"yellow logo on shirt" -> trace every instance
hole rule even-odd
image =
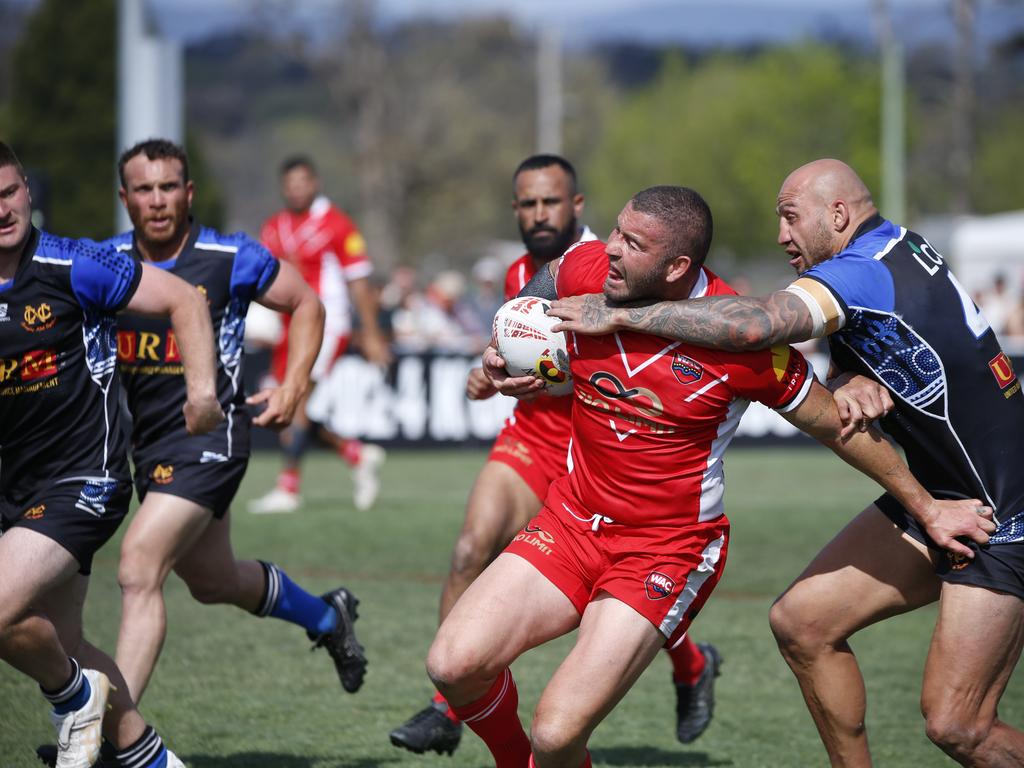
[[[353,232],[347,236],[344,242],[344,247],[347,254],[351,256],[359,256],[365,254],[366,250],[365,240],[359,232]]]
[[[787,374],[787,371],[790,363],[791,351],[789,346],[784,345],[780,346],[772,347],[771,351],[772,359],[772,366],[775,374],[778,381],[783,381]]]

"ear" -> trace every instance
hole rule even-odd
[[[692,265],[693,261],[690,256],[681,254],[675,257],[670,261],[665,277],[666,283],[672,283],[677,282],[686,278]]]
[[[118,195],[120,200],[123,205],[127,208],[127,193],[124,187],[120,186],[118,191]]]
[[[841,232],[845,230],[850,222],[850,211],[848,206],[844,200],[835,200],[831,207],[831,223],[835,232]]]
[[[194,182],[190,179],[186,184],[185,188],[188,208],[191,209],[193,201],[194,193]]]
[[[578,192],[572,199],[572,203],[575,216],[579,218],[582,214],[585,202],[584,195]]]

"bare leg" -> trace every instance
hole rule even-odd
[[[627,605],[605,594],[588,605],[581,622],[577,641],[573,649],[557,670],[542,694],[534,716],[531,737],[534,760],[537,768],[578,767],[585,759],[587,742],[592,732],[628,691],[664,644],[665,638],[649,621]]]
[[[450,568],[443,589],[440,605],[440,621],[444,621],[453,606],[469,586],[498,555],[515,535],[541,508],[541,501],[514,469],[504,463],[489,461],[484,466],[477,477],[468,499],[464,523],[452,553]]]
[[[166,635],[166,614],[162,590],[167,576],[178,560],[191,549],[204,533],[212,516],[211,511],[185,499],[167,494],[150,492],[135,514],[122,543],[119,576],[122,593],[122,615],[116,653],[117,664],[124,674],[133,701],[139,702],[151,678]]]
[[[231,604],[249,612],[256,612],[263,597],[266,581],[263,568],[256,560],[235,560],[230,538],[230,510],[223,518],[214,520],[207,526],[199,540],[180,558],[174,570],[185,582],[194,598],[204,604]]]
[[[1015,596],[978,587],[945,583],[942,588],[939,617],[932,641],[925,669],[922,703],[928,737],[951,757],[963,765],[985,768],[1007,768],[1024,765],[1024,733],[999,720],[997,706],[1018,660],[1024,643],[1024,601]]]
[[[80,567],[70,553],[50,538],[31,530],[15,527],[0,538],[0,658],[33,679],[45,689],[55,690],[61,687],[71,675],[72,669],[67,657],[69,652],[62,646],[57,630],[49,617],[39,615],[38,608],[45,595],[59,585],[68,583]]]
[[[136,708],[129,693],[129,687],[113,659],[87,641],[82,633],[82,615],[88,587],[88,578],[77,573],[71,580],[48,594],[41,603],[42,608],[48,616],[52,617],[63,647],[85,667],[102,671],[112,683],[108,699],[108,709],[103,722],[104,737],[117,748],[122,749],[137,741],[142,735],[146,724]]]
[[[820,553],[771,608],[770,621],[783,656],[795,674],[833,766],[871,766],[871,760],[865,727],[866,697],[862,675],[847,638],[860,629],[881,620],[933,602],[938,597],[939,583],[925,548],[902,533],[872,504],[847,525]]]
[[[564,634],[577,626],[580,618],[571,601],[528,562],[517,556],[505,553],[499,556],[469,588],[453,608],[439,630],[428,655],[427,663],[428,673],[441,693],[455,706],[468,704],[483,695],[507,666],[524,651]],[[529,600],[523,600],[521,595],[531,595]]]

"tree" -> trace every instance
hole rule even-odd
[[[715,56],[693,67],[674,54],[667,57],[656,81],[626,96],[609,118],[604,137],[591,161],[591,196],[605,225],[610,224],[628,198],[640,189],[656,184],[680,184],[697,189],[708,200],[715,217],[714,249],[746,257],[777,251],[774,205],[779,187],[789,170],[818,157],[841,157],[857,169],[871,187],[878,181],[878,79],[876,65],[831,47],[807,44],[798,47],[766,50],[748,57],[732,53]]]
[[[114,222],[116,163],[116,81],[117,21],[115,0],[94,0],[84,3],[67,0],[42,0],[28,20],[12,57],[12,92],[8,117],[11,142],[28,171],[47,180],[49,217],[45,227],[58,234],[99,239],[111,236]],[[199,189],[196,212],[204,223],[218,227],[223,211],[219,189],[206,174],[204,161],[197,151],[191,151],[192,175]]]
[[[111,184],[115,154],[115,80],[116,14],[114,0],[79,3],[72,0],[43,0],[29,20],[14,53],[11,110],[11,141],[25,166],[46,175],[50,185],[50,217],[46,228],[61,234],[99,238],[111,235],[115,197]]]

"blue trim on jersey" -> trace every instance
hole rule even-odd
[[[106,311],[118,311],[127,303],[141,279],[141,268],[128,253],[118,251],[111,245],[103,245],[87,240],[62,240],[43,234],[36,256],[50,257],[63,256],[72,258],[70,280],[72,289],[82,308]]]
[[[0,292],[6,291],[14,285],[14,279],[13,278],[6,280],[0,281]]]
[[[169,271],[173,269],[177,262],[177,258],[163,261],[150,261],[146,263],[164,270]]]
[[[268,289],[278,272],[280,264],[264,246],[241,233],[230,236],[235,239],[238,249],[232,267],[230,292],[232,296],[237,297],[247,302],[259,297]]]
[[[888,221],[884,221],[877,228],[857,237],[847,248],[832,258],[813,267],[800,276],[816,279],[829,287],[847,308],[864,308],[889,313],[895,310],[895,287],[891,273],[876,256],[886,250],[892,240],[900,238],[900,228]]]

